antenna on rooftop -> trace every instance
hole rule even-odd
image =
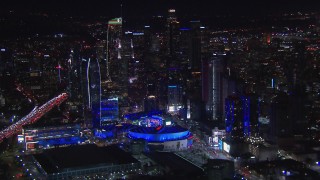
[[[123,16],[122,12],[123,13],[122,7],[123,9],[123,5],[121,1],[120,7],[121,7],[120,11],[120,15],[121,19]]]

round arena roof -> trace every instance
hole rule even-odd
[[[128,134],[128,137],[132,139],[143,139],[149,142],[160,142],[176,140],[188,138],[191,134],[188,129],[183,128],[179,126],[166,126],[164,127],[138,127],[130,130]]]

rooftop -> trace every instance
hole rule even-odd
[[[202,169],[174,154],[175,153],[165,152],[151,152],[153,153],[148,153],[146,154],[148,157],[152,159],[159,164],[164,167],[168,167],[173,174],[177,175],[181,175],[195,176],[199,176],[203,175],[203,171]]]
[[[116,146],[98,147],[95,145],[89,144],[91,145],[72,146],[61,148],[50,149],[43,152],[44,153],[34,155],[35,158],[39,163],[42,167],[48,174],[62,172],[67,170],[65,169],[83,168],[102,165],[113,164],[127,164],[139,162],[129,154]]]

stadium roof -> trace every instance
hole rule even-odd
[[[138,126],[135,128],[130,130],[130,132],[135,132],[149,134],[160,134],[175,133],[188,131],[189,130],[179,126],[171,126],[155,127],[146,127]]]

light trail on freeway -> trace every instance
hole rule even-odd
[[[58,106],[68,98],[68,94],[66,93],[61,93],[61,94],[55,97],[48,101],[40,107],[36,106],[35,107],[29,114],[25,116],[21,119],[15,123],[6,128],[0,132],[0,143],[6,138],[8,138],[17,133],[21,131],[23,126],[27,124],[31,124],[35,122],[40,119],[43,115],[50,111],[50,110],[56,106]]]

